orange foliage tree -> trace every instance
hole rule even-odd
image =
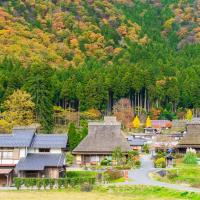
[[[133,126],[131,122],[132,122],[134,116],[133,109],[131,105],[130,100],[125,98],[120,99],[115,105],[114,104],[113,111],[114,115],[116,116],[118,120],[122,122],[122,125],[126,128],[132,128]]]

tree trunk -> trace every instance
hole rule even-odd
[[[144,110],[147,111],[147,91],[145,87],[144,100]]]

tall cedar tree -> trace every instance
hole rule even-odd
[[[74,123],[70,123],[68,131],[68,138],[69,150],[72,151],[73,151],[74,148],[87,136],[88,132],[88,128],[84,126],[81,130],[77,130]]]
[[[73,151],[74,148],[78,145],[81,140],[81,136],[79,132],[77,131],[74,123],[70,123],[68,131],[68,138],[69,150],[72,151]]]
[[[50,133],[52,131],[54,123],[53,122],[53,114],[52,87],[52,83],[51,79],[52,75],[52,69],[45,65],[35,65],[30,69],[30,74],[27,81],[25,85],[25,89],[32,95],[32,98],[35,104],[36,112],[36,120],[40,122],[42,126],[42,127],[46,133]]]

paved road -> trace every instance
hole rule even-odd
[[[129,178],[133,180],[134,181],[126,182],[123,184],[130,185],[143,185],[158,186],[165,187],[173,189],[188,191],[193,192],[200,192],[200,189],[196,188],[189,187],[181,185],[166,183],[153,180],[149,177],[149,173],[156,171],[156,170],[153,165],[153,163],[150,157],[150,155],[143,155],[141,159],[141,167],[140,169],[132,170],[129,171]]]

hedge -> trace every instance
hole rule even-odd
[[[68,178],[71,178],[78,177],[76,178],[81,177],[96,177],[97,176],[97,172],[89,171],[67,171],[65,175],[67,179]]]
[[[61,188],[66,188],[70,186],[72,187],[79,186],[80,186],[85,183],[94,184],[95,184],[96,180],[96,178],[94,177],[77,177],[73,178],[61,178],[57,179],[39,178],[14,178],[14,182],[15,186],[18,190],[23,186],[30,188],[36,187],[41,190],[42,186],[45,190],[48,186],[51,189],[56,188],[54,187]]]

